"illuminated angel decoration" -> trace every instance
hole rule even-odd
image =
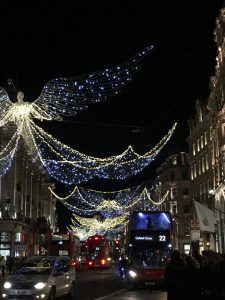
[[[121,230],[121,227],[126,225],[128,223],[129,219],[129,214],[128,212],[121,215],[123,216],[119,216],[112,218],[108,218],[103,220],[99,220],[95,218],[87,218],[83,217],[73,214],[72,223],[70,227],[70,229],[74,232],[79,231],[77,230],[82,229],[88,232],[96,232],[100,233],[110,231],[118,229],[117,228]]]
[[[17,97],[18,102],[12,103],[6,91],[2,88],[0,88],[0,106],[1,104],[0,119],[2,125],[3,125],[10,121],[20,122],[24,118],[36,118],[42,120],[63,120],[62,116],[72,116],[81,110],[87,109],[89,104],[105,101],[109,97],[119,93],[121,89],[131,81],[132,75],[140,69],[140,61],[148,55],[152,50],[154,46],[148,46],[143,50],[126,62],[115,67],[97,71],[92,73],[75,77],[62,78],[58,78],[51,80],[45,84],[39,97],[33,102],[23,102],[24,96],[23,92],[18,92]]]
[[[89,104],[104,101],[109,97],[119,93],[121,89],[131,81],[132,75],[140,69],[140,61],[144,58],[152,51],[153,47],[149,46],[121,65],[111,68],[76,77],[62,78],[58,78],[51,80],[45,84],[39,97],[34,102],[28,102],[24,101],[24,95],[21,91],[17,93],[17,102],[12,102],[9,97],[5,89],[0,88],[0,126],[4,126],[11,121],[19,128],[15,140],[18,142],[11,146],[13,149],[7,159],[3,156],[7,151],[0,152],[0,175],[5,174],[12,162],[19,139],[22,137],[31,152],[39,159],[43,166],[50,175],[57,180],[67,185],[78,184],[96,177],[107,179],[123,179],[136,174],[143,170],[155,157],[170,138],[176,126],[176,123],[172,128],[154,148],[143,155],[137,154],[130,145],[122,154],[102,159],[85,155],[63,144],[47,133],[41,128],[34,123],[34,119],[45,120],[49,121],[54,120],[62,121],[64,116],[73,116],[79,111],[87,108]]]

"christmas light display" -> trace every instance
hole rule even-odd
[[[76,234],[79,230],[80,228],[83,232],[83,233],[87,232],[88,234],[91,232],[104,233],[109,231],[114,230],[122,226],[124,226],[128,223],[129,213],[125,213],[121,216],[120,216],[112,218],[108,218],[103,220],[99,220],[95,217],[91,218],[82,217],[75,214],[73,214],[72,225],[70,225],[70,229]]]
[[[103,159],[89,156],[81,153],[65,145],[58,141],[39,127],[32,121],[30,121],[29,131],[30,133],[30,139],[32,139],[39,157],[47,172],[58,181],[68,185],[80,184],[82,182],[87,181],[95,177],[106,179],[117,179],[122,180],[128,177],[135,175],[140,172],[153,161],[159,152],[172,136],[177,124],[175,123],[169,131],[154,148],[142,155],[135,152],[131,145],[121,154]]]
[[[76,186],[70,195],[63,197],[59,197],[50,187],[49,189],[53,196],[64,204],[68,209],[72,211],[77,215],[88,216],[92,216],[97,213],[99,213],[105,218],[111,218],[122,215],[126,212],[128,212],[136,206],[136,205],[143,206],[143,204],[147,206],[152,205],[157,207],[163,203],[166,199],[168,195],[168,191],[157,201],[152,200],[150,193],[147,188],[143,185],[139,185],[139,186],[128,189],[117,191],[106,192],[91,190]]]
[[[21,134],[23,126],[23,123],[21,123],[18,127],[16,131],[13,135],[9,141],[3,148],[0,153],[0,176],[2,176],[6,174],[10,168],[16,152],[20,138],[21,138]]]
[[[13,122],[16,126],[21,128],[20,133],[32,154],[37,156],[49,174],[57,180],[67,185],[78,184],[96,177],[107,179],[123,179],[135,175],[144,169],[155,157],[170,138],[176,126],[176,123],[165,137],[150,151],[142,155],[137,154],[130,145],[122,154],[102,159],[85,155],[61,143],[48,134],[34,123],[33,119],[46,120],[62,120],[62,116],[72,116],[79,110],[86,108],[88,104],[105,100],[108,97],[118,93],[131,79],[131,76],[140,69],[139,62],[150,53],[153,47],[147,47],[125,63],[115,67],[76,77],[62,78],[57,78],[50,81],[45,85],[39,97],[33,102],[28,102],[24,101],[24,95],[21,91],[17,93],[17,103],[11,102],[7,93],[3,88],[0,88],[0,125],[4,126],[9,122]],[[6,156],[2,158],[2,164],[5,170],[9,169],[10,161]]]
[[[130,83],[132,75],[140,69],[140,61],[146,57],[152,50],[154,46],[150,45],[123,64],[117,66],[112,68],[108,68],[88,74],[75,77],[62,78],[58,78],[51,80],[45,84],[39,97],[33,102],[25,102],[23,92],[18,92],[17,97],[18,102],[12,103],[5,89],[0,88],[0,104],[1,108],[0,113],[0,121],[2,126],[11,121],[17,123],[26,118],[36,118],[42,120],[62,120],[62,116],[74,116],[78,111],[86,109],[88,104],[105,101],[107,98],[116,94],[126,85]]]

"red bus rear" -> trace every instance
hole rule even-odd
[[[49,241],[48,254],[50,255],[54,255],[67,256],[71,257],[73,266],[78,270],[80,266],[79,257],[80,243],[79,238],[70,232],[55,232],[50,234]]]
[[[106,268],[104,267],[109,267],[111,263],[111,259],[109,255],[109,243],[106,237],[105,236],[97,235],[93,235],[95,236],[90,236],[87,240],[87,250],[88,254],[87,265],[90,268],[101,267]]]

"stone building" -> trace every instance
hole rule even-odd
[[[214,33],[214,38],[217,48],[217,55],[216,60],[215,75],[211,77],[210,84],[211,91],[207,106],[210,112],[211,116],[212,135],[213,155],[212,162],[214,171],[213,178],[214,185],[212,191],[215,200],[214,209],[216,220],[216,250],[225,253],[225,240],[224,236],[225,230],[225,194],[224,196],[225,188],[225,143],[225,72],[225,8],[222,8],[216,21],[216,25]]]
[[[10,160],[3,163],[3,157],[1,157],[1,174],[4,173],[0,178],[0,254],[5,256],[25,256],[39,253],[44,254],[47,250],[47,242],[49,231],[55,229],[55,200],[52,196],[48,188],[53,184],[42,168],[36,154],[26,147],[24,143],[20,142],[17,149],[12,163],[10,167]],[[0,128],[0,139],[1,151],[5,147],[15,130],[14,123]]]
[[[152,185],[155,191],[152,196],[155,201],[158,197],[159,193],[163,196],[168,192],[168,194],[165,200],[161,205],[160,210],[170,211],[172,215],[173,222],[172,239],[173,243],[173,247],[179,249],[183,253],[188,253],[190,250],[190,236],[191,202],[190,191],[189,168],[189,158],[188,154],[184,152],[182,152],[175,154],[171,155],[157,168],[156,172],[157,176]]]
[[[193,232],[195,229],[195,237],[193,237],[193,241],[197,242],[199,250],[210,249],[215,250],[216,245],[215,226],[215,219],[213,215],[214,211],[214,198],[211,192],[215,186],[214,181],[214,175],[215,171],[214,166],[215,151],[212,139],[213,132],[211,120],[211,115],[205,103],[197,99],[195,108],[196,110],[195,118],[188,121],[189,129],[189,136],[186,138],[189,145],[190,169],[191,180],[190,185],[190,192],[192,199],[192,220],[199,223],[196,229],[192,228]]]

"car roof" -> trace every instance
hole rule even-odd
[[[66,259],[70,260],[72,259],[68,256],[32,256],[28,257],[24,260],[28,261],[32,260],[33,261],[39,261],[43,259],[44,260],[59,260],[64,259],[62,260]]]

